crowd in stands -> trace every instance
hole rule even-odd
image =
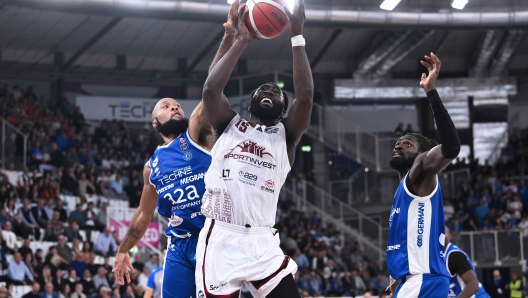
[[[491,230],[508,231],[519,229],[524,236],[528,235],[528,179],[525,175],[528,167],[528,134],[524,131],[519,138],[515,135],[511,136],[506,147],[502,149],[501,154],[497,161],[492,167],[486,159],[484,165],[479,165],[479,160],[471,158],[467,161],[461,157],[446,170],[469,169],[470,178],[458,184],[455,197],[444,196],[444,213],[446,222],[450,224],[452,232],[469,231],[487,231]]]
[[[138,207],[143,184],[142,168],[159,142],[156,133],[142,128],[128,128],[120,121],[104,121],[93,127],[87,124],[79,108],[65,100],[57,101],[37,97],[31,87],[25,88],[5,84],[0,90],[0,116],[28,137],[27,167],[19,167],[24,157],[24,139],[20,134],[8,133],[6,140],[6,160],[12,161],[4,169],[0,169],[0,229],[2,236],[0,247],[0,268],[4,273],[0,278],[10,289],[12,285],[30,285],[33,290],[24,297],[127,297],[142,297],[149,271],[160,265],[153,255],[148,263],[143,264],[138,253],[134,263],[133,283],[125,287],[116,285],[110,257],[115,254],[119,242],[114,231],[107,227],[107,210],[108,204],[106,200],[88,200],[92,197],[127,200],[130,207]],[[65,195],[79,196],[81,203],[69,207],[60,197]],[[50,241],[57,244],[48,248],[48,252],[38,249],[31,243],[41,241]],[[91,237],[92,231],[97,231],[98,237]],[[104,262],[96,262],[96,258],[104,258]]]

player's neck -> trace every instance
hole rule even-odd
[[[274,126],[278,123],[276,121],[268,120],[262,120],[259,118],[252,115],[250,115],[250,117],[248,121],[259,125],[268,126]]]
[[[400,182],[402,180],[409,171],[411,169],[401,169],[403,170],[398,170],[399,178]]]
[[[173,135],[167,136],[163,136],[165,135],[160,134],[164,142],[164,144],[168,144],[172,142],[177,136]]]

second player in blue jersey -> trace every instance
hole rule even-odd
[[[444,227],[444,216],[441,187],[438,180],[437,174],[445,168],[452,160],[458,156],[460,149],[460,143],[456,129],[436,90],[435,83],[440,71],[441,63],[437,56],[432,53],[420,62],[428,69],[428,75],[422,74],[420,85],[425,91],[435,119],[441,144],[420,134],[410,133],[402,137],[396,142],[389,165],[398,172],[401,180],[395,195],[390,215],[390,231],[387,248],[387,262],[389,273],[394,280],[399,281],[399,285],[393,282],[391,289],[393,297],[416,298],[420,297],[437,298],[445,298],[449,290],[449,274],[444,263],[445,232]]]

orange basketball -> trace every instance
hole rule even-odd
[[[263,39],[271,39],[278,36],[288,28],[289,23],[282,0],[248,0],[246,4],[249,11],[246,21],[246,25],[250,31],[255,37]]]

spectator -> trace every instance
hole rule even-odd
[[[394,136],[399,138],[400,137],[404,135],[403,128],[403,124],[401,121],[395,129],[394,132]]]
[[[150,256],[149,261],[148,260],[145,264],[145,267],[148,267],[150,271],[151,271],[157,268],[158,266],[158,255],[156,253],[152,253]]]
[[[50,246],[48,254],[45,259],[45,264],[51,267],[52,270],[54,271],[59,268],[67,269],[69,265],[69,263],[63,258],[58,254],[56,246]]]
[[[451,203],[448,199],[444,199],[444,217],[446,222],[448,222],[455,212],[454,208],[451,204]]]
[[[14,260],[9,263],[8,270],[8,276],[7,274],[9,284],[22,285],[26,285],[28,281],[33,281],[33,276],[25,264],[22,260],[22,256],[18,252],[14,254]]]
[[[69,242],[71,242],[75,240],[73,239],[81,240],[83,239],[80,233],[80,229],[78,223],[75,219],[71,219],[70,223],[66,228],[64,232],[64,234]]]
[[[105,227],[104,232],[99,235],[95,249],[95,253],[99,255],[105,256],[110,255],[114,255],[117,250],[117,245],[114,238],[113,237],[110,232],[110,227]]]
[[[43,267],[41,271],[41,275],[39,276],[38,281],[40,284],[41,289],[45,289],[46,284],[48,283],[52,283],[53,281],[52,271],[51,271],[50,267],[46,265],[46,266]]]
[[[45,237],[47,241],[50,241],[54,242],[58,240],[59,235],[62,235],[64,232],[64,223],[59,220],[60,218],[60,214],[58,211],[54,211],[53,215],[51,220],[47,222],[46,229],[46,235]]]
[[[86,268],[87,268],[87,264],[84,260],[83,253],[82,255],[81,253],[76,255],[75,259],[70,265],[76,272],[78,277],[79,276],[83,276],[83,273]]]
[[[86,173],[82,172],[84,173],[81,173],[81,177],[79,180],[79,191],[81,196],[85,196],[89,194],[95,194],[96,190],[95,186],[87,179]]]
[[[113,267],[110,264],[110,259],[107,255],[107,257],[104,257],[104,262],[102,266],[107,272],[112,272]]]
[[[66,244],[66,239],[64,235],[59,235],[58,238],[57,251],[58,255],[62,257],[67,263],[71,263],[73,259],[72,251],[70,247]]]
[[[80,282],[78,275],[76,270],[72,268],[72,269],[69,270],[68,279],[67,277],[66,282],[70,285],[70,289],[75,289],[77,284]]]
[[[47,200],[45,205],[43,208],[46,213],[46,217],[49,219],[52,219],[55,209],[54,202],[54,200],[50,198],[50,199]]]
[[[66,278],[63,277],[63,272],[61,269],[57,269],[55,272],[54,277],[52,281],[55,290],[56,289],[62,289],[64,285],[68,283]]]
[[[98,294],[97,298],[108,298],[112,297],[110,295],[111,292],[109,287],[103,286],[99,288],[99,296]]]
[[[97,270],[97,274],[93,277],[94,286],[98,289],[101,285],[110,288],[110,286],[106,277],[106,271],[103,267],[99,267]]]
[[[5,223],[5,229],[1,231],[3,239],[5,240],[7,247],[7,252],[12,253],[14,253],[17,249],[17,238],[16,234],[12,231],[12,225],[9,221]]]
[[[487,293],[489,294],[491,298],[506,298],[506,284],[503,280],[499,270],[495,269],[493,272],[493,278],[488,284],[486,288]]]
[[[404,133],[405,134],[413,133],[414,132],[412,126],[413,125],[409,123],[408,122],[407,127]]]
[[[83,257],[83,261],[86,263],[89,263],[93,254],[94,254],[91,244],[91,242],[87,241],[86,240],[83,244],[82,252],[81,253]]]
[[[83,292],[83,284],[81,283],[77,283],[74,288],[75,290],[75,292],[70,294],[70,297],[68,298],[87,298],[87,297]]]
[[[57,199],[59,200],[56,200],[56,207],[55,205],[54,211],[59,212],[60,216],[59,219],[61,222],[66,222],[68,221],[68,217],[67,212],[63,207],[63,202],[61,199]]]
[[[30,247],[30,239],[28,238],[24,238],[23,241],[23,243],[21,247],[16,250],[21,254],[21,255],[24,260],[27,254],[32,254],[32,250]]]
[[[148,266],[146,266],[142,269],[144,270],[139,274],[137,281],[137,286],[144,287],[142,288],[146,288],[148,280],[149,275],[151,270],[150,269]]]
[[[307,270],[308,270],[310,264],[309,263],[307,256],[303,253],[302,253],[300,249],[297,249],[295,252],[294,257],[293,257],[295,262],[297,263],[299,270],[299,272],[304,272]]]
[[[35,279],[39,277],[38,272],[38,271],[35,267],[33,257],[34,256],[30,253],[29,253],[25,256],[24,261],[24,262],[34,278]]]
[[[514,201],[510,203],[509,210],[515,219],[521,219],[521,216],[523,208],[524,208],[522,203],[521,198],[519,194],[515,194],[514,197]]]
[[[44,209],[44,203],[45,203],[44,199],[40,198],[37,201],[37,206],[32,207],[31,210],[34,218],[40,228],[44,228],[46,227],[46,223],[50,218],[46,216],[48,215],[47,214]]]
[[[313,269],[310,273],[310,278],[309,276],[308,282],[310,286],[309,291],[312,296],[322,296],[323,292],[323,284],[321,279]]]
[[[105,202],[102,202],[100,210],[98,214],[97,215],[97,225],[101,227],[105,227],[107,224],[107,212],[108,202],[104,201]]]
[[[69,298],[71,294],[71,288],[69,284],[67,283],[66,283],[61,287],[61,291],[59,293],[59,298]]]
[[[45,285],[45,291],[41,292],[40,294],[40,298],[59,298],[58,292],[54,291],[54,287],[52,283],[51,282],[47,282]]]
[[[134,262],[132,264],[133,268],[137,269],[139,272],[143,271],[143,267],[146,265],[142,262],[141,257],[142,256],[138,253],[136,253],[134,257]]]
[[[33,232],[33,236],[34,234],[37,239],[40,239],[40,232],[39,225],[35,219],[32,212],[31,213],[31,209],[29,206],[30,203],[28,198],[24,197],[22,201],[23,206],[19,208],[17,213],[19,218],[21,219],[21,223],[23,227],[27,229],[31,229]]]
[[[82,204],[77,204],[76,207],[76,209],[70,213],[69,220],[75,220],[79,225],[81,229],[84,228],[84,217],[82,208]]]
[[[40,293],[40,284],[37,282],[33,282],[32,286],[32,290],[21,297],[24,298],[40,298],[39,291]]]
[[[96,292],[96,288],[94,284],[94,282],[92,278],[92,275],[89,269],[85,269],[83,272],[82,278],[81,281],[84,291],[84,293],[90,296],[94,295]]]
[[[87,229],[87,238],[90,239],[90,234],[91,236],[90,230],[96,230],[98,229],[97,222],[97,217],[95,211],[93,210],[93,206],[94,206],[93,202],[89,202],[86,208],[83,212],[84,224],[84,229]]]

